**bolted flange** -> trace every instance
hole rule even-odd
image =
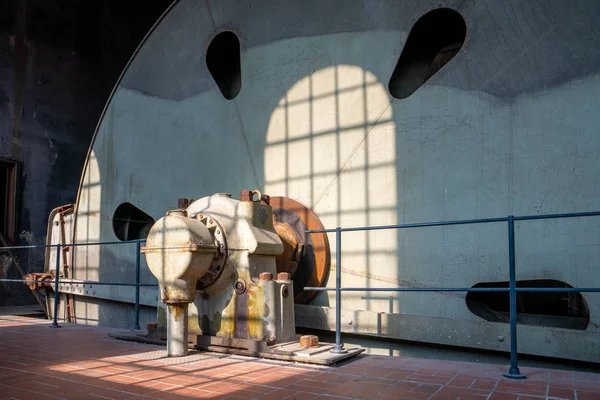
[[[203,290],[218,280],[224,269],[227,259],[227,255],[226,238],[223,230],[216,220],[209,215],[203,214],[197,214],[190,217],[198,219],[207,226],[214,238],[214,243],[217,248],[218,252],[211,264],[211,265],[208,271],[197,283],[196,290]]]

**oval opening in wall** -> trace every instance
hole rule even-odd
[[[122,241],[134,240],[147,238],[149,232],[155,221],[152,217],[137,207],[127,202],[126,202],[119,205],[115,210],[113,217],[113,229],[116,236]]]
[[[517,320],[518,324],[582,330],[587,329],[589,322],[589,308],[585,299],[580,292],[517,292]],[[487,321],[510,323],[510,307],[509,292],[469,292],[466,297],[466,304],[471,312]],[[517,281],[517,287],[548,288],[572,288],[572,286],[562,281],[547,279],[538,279],[536,280],[523,280]],[[509,282],[484,282],[476,284],[472,288],[509,288]]]
[[[457,11],[446,8],[440,8],[431,11],[422,16],[415,24],[409,34],[406,42],[389,82],[388,87],[390,94],[396,99],[404,99],[410,96],[451,60],[459,52],[466,38],[466,24],[463,18]]]
[[[228,100],[232,100],[239,94],[242,85],[241,76],[241,68],[240,45],[239,39],[233,32],[227,31],[215,36],[209,45],[206,56],[206,61],[208,69],[224,97]]]

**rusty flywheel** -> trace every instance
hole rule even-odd
[[[308,286],[321,287],[326,285],[330,269],[330,251],[327,233],[305,233],[306,230],[319,230],[324,228],[320,220],[312,210],[295,200],[285,197],[271,197],[270,202],[275,220],[275,228],[284,244],[284,253],[277,258],[277,272],[289,272],[294,283],[294,298],[296,304],[309,304],[319,292],[313,291],[304,291],[303,288]]]

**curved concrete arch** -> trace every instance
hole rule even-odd
[[[594,51],[600,43],[600,33],[589,28],[600,11],[600,3],[591,0],[572,3],[566,11],[561,2],[510,2],[510,7],[492,1],[367,2],[356,0],[327,2],[196,1],[179,0],[160,21],[132,59],[106,109],[89,153],[97,159],[100,192],[97,210],[85,209],[85,186],[92,174],[89,164],[84,171],[77,211],[76,241],[115,240],[110,220],[117,205],[127,201],[156,218],[175,205],[178,197],[192,197],[256,187],[273,195],[291,195],[314,207],[328,227],[458,219],[555,212],[587,211],[599,208],[598,115],[597,89],[600,85],[600,56]],[[505,227],[500,225],[361,234],[343,240],[345,277],[352,286],[469,286],[482,281],[506,280],[507,260]],[[462,295],[408,293],[382,297],[358,294],[345,296],[344,303],[352,312],[371,311],[378,315],[359,325],[367,333],[405,338],[402,322],[376,327],[382,315],[420,318],[424,324],[443,321],[442,328],[422,331],[421,340],[503,350],[494,339],[506,326],[487,324],[469,312]],[[598,274],[591,269],[600,257],[595,241],[600,231],[594,220],[521,224],[517,235],[519,279],[545,278],[563,280],[577,286],[600,285]],[[392,100],[385,88],[414,21],[438,5],[457,9],[467,22],[467,38],[459,54],[412,95],[404,100]],[[234,100],[224,99],[206,68],[205,51],[213,36],[226,29],[237,33],[241,47],[242,90]],[[102,249],[92,263],[77,249],[74,276],[111,281],[133,281],[134,249],[116,245]],[[589,294],[590,326],[586,332],[562,332],[549,353],[583,359],[597,356],[586,351],[585,346],[597,334],[600,302]],[[127,324],[131,310],[115,304],[79,299],[78,305],[98,314],[101,324]],[[555,337],[552,328],[527,327],[531,340],[522,347],[526,353],[541,354],[536,343]],[[329,97],[326,87],[342,69],[350,82],[347,91]],[[444,339],[447,328],[472,323],[473,339]],[[352,92],[359,83],[377,94],[366,101]],[[348,102],[332,120],[332,100]],[[282,127],[286,112],[296,115],[293,126]],[[89,234],[80,227],[98,225],[98,231]],[[315,304],[327,304],[327,296],[321,296]],[[153,279],[145,267],[142,280]],[[336,142],[338,132],[350,138]],[[576,349],[567,344],[576,341],[583,344]],[[310,81],[319,79],[324,83],[315,87]],[[331,148],[346,154],[332,156]],[[154,319],[151,310],[142,319]],[[366,128],[372,131],[361,143]]]

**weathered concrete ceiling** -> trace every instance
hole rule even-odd
[[[201,2],[190,0],[180,0],[157,28],[122,81],[124,87],[156,96],[178,101],[203,91],[215,84],[206,68],[205,55],[210,40],[220,31],[232,30],[239,36],[243,52],[251,48],[290,38],[317,36],[342,32],[376,30],[399,30],[408,33],[418,18],[434,7],[448,7],[458,10],[464,16],[467,26],[467,39],[459,55],[452,62],[454,67],[437,83],[465,90],[477,90],[502,98],[510,98],[520,93],[552,87],[575,78],[586,76],[600,70],[600,30],[594,29],[600,9],[600,2],[594,0],[568,1],[531,1],[511,0],[499,2],[494,0],[392,1],[339,0],[333,1],[308,0],[300,2],[281,2],[246,0],[224,0]],[[264,69],[279,68],[275,65],[265,64]],[[308,48],[307,53],[298,57],[312,57]],[[398,54],[389,54],[390,58],[397,59]]]

